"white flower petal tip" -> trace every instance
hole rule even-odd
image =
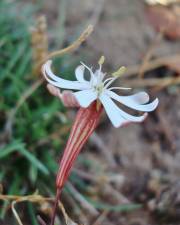
[[[144,104],[148,102],[149,102],[150,99],[148,94],[145,92],[140,92],[138,93],[133,95],[133,97],[136,102],[140,104]]]
[[[80,90],[81,90],[89,88],[89,83],[82,82],[76,81],[72,81],[61,78],[57,76],[52,72],[51,67],[52,61],[47,61],[42,67],[42,72],[45,78],[48,82],[54,86],[65,89]]]
[[[75,70],[75,75],[78,81],[80,82],[84,82],[85,80],[84,75],[85,67],[83,65],[79,65]]]
[[[152,110],[150,111],[154,111],[157,107],[159,103],[159,99],[157,98],[151,103],[149,104],[152,104]]]
[[[153,101],[149,103],[149,95],[145,92],[139,92],[139,93],[127,96],[122,96],[118,95],[113,91],[118,90],[129,90],[129,88],[119,87],[111,87],[112,84],[119,76],[124,70],[124,67],[122,67],[114,74],[115,76],[110,78],[104,79],[106,74],[102,71],[102,65],[104,62],[104,57],[101,57],[99,63],[99,68],[93,72],[91,68],[87,66],[82,62],[75,70],[76,81],[72,81],[63,79],[52,72],[51,67],[52,61],[47,61],[42,67],[42,72],[45,78],[49,82],[48,88],[49,92],[55,96],[58,96],[63,102],[65,106],[70,107],[78,107],[76,106],[87,108],[93,101],[99,100],[102,104],[108,116],[114,127],[119,127],[124,126],[132,122],[138,123],[142,122],[147,118],[148,112],[155,110],[159,103],[159,101],[157,98]],[[130,115],[130,114],[124,111],[118,106],[116,105],[115,100],[131,109],[139,111],[144,113],[143,115],[139,116]],[[90,80],[85,80],[85,69],[89,70],[90,76]],[[76,92],[64,91],[61,95],[61,93],[57,88],[76,90]]]
[[[115,128],[125,127],[132,123],[136,123],[135,124],[144,122],[147,118],[148,117],[148,113],[144,113],[142,117],[141,115],[141,119],[138,121],[132,121],[126,120],[122,123],[118,124],[113,124]]]

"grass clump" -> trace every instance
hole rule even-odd
[[[0,3],[0,86],[1,93],[0,98],[0,182],[3,189],[3,193],[17,195],[22,195],[32,193],[38,188],[43,194],[47,194],[48,190],[54,192],[55,171],[57,170],[57,164],[56,160],[58,156],[64,141],[61,137],[61,135],[67,136],[67,126],[68,122],[64,113],[64,108],[60,101],[50,96],[43,85],[39,85],[26,100],[17,108],[18,100],[30,89],[39,78],[32,75],[33,62],[32,61],[32,50],[30,28],[35,22],[33,18],[35,8],[30,5],[23,5],[23,11],[20,3],[2,0]],[[1,218],[4,218],[7,207],[7,202],[1,202],[0,213]],[[32,216],[32,207],[28,206],[27,210]],[[32,224],[35,224],[33,216]],[[62,65],[61,61],[59,60],[60,65]]]

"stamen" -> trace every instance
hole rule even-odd
[[[131,90],[133,88],[123,87],[112,87],[107,90]]]
[[[116,72],[112,73],[113,78],[108,79],[110,80],[107,79],[107,80],[104,81],[108,83],[104,86],[106,87],[105,88],[109,87],[112,83],[124,73],[126,69],[123,65],[122,67],[119,68]],[[106,81],[108,80],[108,82]]]
[[[98,62],[99,65],[103,65],[104,61],[105,61],[105,57],[103,56],[101,56]]]
[[[106,81],[105,79],[103,83],[104,85],[109,81],[115,78],[109,77],[111,78],[107,78]]]
[[[107,85],[106,83],[105,88],[107,88],[119,77],[115,77],[110,80],[109,81],[108,83],[107,81]]]
[[[88,70],[89,70],[91,76],[94,78],[94,73],[92,72],[92,68],[90,68],[81,61],[80,63]]]
[[[126,69],[127,68],[123,66],[121,67],[116,71],[113,73],[112,74],[113,77],[118,77],[125,73]]]
[[[99,66],[98,73],[98,78],[99,82],[102,82],[103,78],[104,80],[105,75],[102,71],[101,73],[103,62],[104,64],[105,58],[104,56],[101,56],[98,62]]]
[[[79,62],[87,69],[91,72],[92,72],[91,68],[89,68],[86,64],[81,61]]]

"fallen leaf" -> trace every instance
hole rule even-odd
[[[156,6],[148,6],[146,12],[147,12],[147,16],[150,22],[154,28],[156,30],[159,32],[163,32],[164,35],[169,38],[173,40],[178,39],[180,39],[180,6],[168,7],[163,6],[159,5],[154,5]]]

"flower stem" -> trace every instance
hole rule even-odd
[[[59,200],[62,189],[63,188],[57,188],[56,196],[54,205],[53,212],[51,220],[51,224],[49,225],[54,225],[56,215],[57,211],[58,205]]]

